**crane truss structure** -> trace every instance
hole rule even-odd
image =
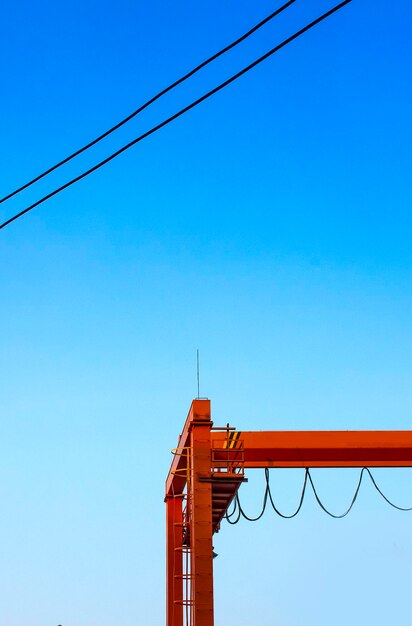
[[[173,458],[166,482],[166,626],[214,626],[213,585],[213,534],[219,530],[220,524],[245,477],[245,469],[252,468],[286,467],[291,468],[330,467],[412,467],[412,431],[269,431],[241,432],[230,426],[214,427],[211,418],[210,399],[197,399],[192,402],[177,448],[173,450]]]

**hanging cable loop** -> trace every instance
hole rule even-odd
[[[312,477],[309,468],[305,468],[304,478],[300,497],[298,505],[295,511],[291,514],[286,514],[280,511],[275,503],[271,492],[269,468],[265,468],[265,481],[266,483],[262,505],[262,509],[257,517],[250,517],[244,511],[241,505],[238,493],[236,494],[232,511],[226,513],[225,517],[228,522],[233,525],[238,523],[241,517],[252,522],[258,521],[263,515],[269,501],[275,513],[282,518],[286,519],[290,519],[296,516],[301,510],[305,497],[308,485],[309,484],[313,492],[316,501],[320,507],[326,514],[335,519],[340,519],[346,517],[352,509],[358,497],[365,473],[369,476],[373,486],[378,493],[391,507],[404,512],[412,511],[412,507],[402,507],[394,503],[382,492],[369,468],[363,467],[360,472],[357,485],[350,503],[346,510],[340,514],[333,513],[324,504],[319,496]]]

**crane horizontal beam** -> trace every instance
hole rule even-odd
[[[225,432],[212,432],[212,445],[215,460],[232,460],[236,458],[238,444],[242,445],[245,468],[280,467],[407,467],[412,465],[412,431],[249,431],[241,432],[237,431],[235,435],[231,433],[229,438]],[[231,441],[235,442],[232,446]]]

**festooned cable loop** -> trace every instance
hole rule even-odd
[[[238,504],[238,496],[236,493],[236,496],[234,500],[234,507],[232,512],[230,513],[226,513],[225,517],[229,524],[236,525],[239,521],[241,516],[241,512],[239,507]],[[234,521],[232,518],[236,513],[237,515]]]
[[[335,519],[340,519],[348,515],[357,500],[365,473],[368,475],[374,487],[381,497],[392,507],[400,511],[412,511],[412,507],[402,507],[392,502],[382,491],[377,484],[376,481],[369,468],[363,467],[361,470],[355,491],[351,501],[347,509],[342,514],[336,514],[330,511],[323,503],[318,494],[312,477],[309,468],[305,469],[304,479],[302,487],[300,499],[296,510],[291,514],[285,514],[280,511],[276,505],[272,496],[270,485],[270,478],[269,469],[265,467],[265,479],[266,483],[261,512],[257,517],[251,517],[246,514],[241,506],[238,493],[236,495],[232,512],[225,515],[226,520],[231,524],[237,524],[242,516],[247,520],[253,522],[257,521],[263,516],[269,499],[273,509],[277,515],[285,519],[290,519],[296,516],[301,510],[304,500],[308,483],[309,483],[318,504],[325,513]]]
[[[314,484],[309,470],[307,470],[307,473],[310,484],[316,500],[319,505],[324,512],[331,517],[336,519],[340,519],[348,515],[351,510],[357,499],[362,482],[364,472],[366,468],[362,468],[359,477],[358,483],[354,493],[353,497],[349,506],[342,514],[335,514],[328,510],[322,502],[319,497]]]
[[[258,521],[263,515],[266,509],[267,502],[269,489],[268,490],[268,485],[266,485],[264,496],[263,498],[262,509],[260,513],[257,517],[249,517],[243,510],[241,506],[238,494],[236,494],[236,503],[239,509],[240,514],[244,517],[247,521],[254,522]]]
[[[304,499],[309,475],[309,471],[306,467],[305,472],[304,479],[300,498],[298,506],[294,513],[288,515],[281,512],[276,506],[273,500],[272,495],[270,490],[269,479],[269,469],[265,467],[265,474],[267,486],[268,487],[269,497],[272,507],[276,513],[276,514],[285,519],[290,519],[296,516],[300,511],[303,504]]]
[[[399,507],[401,506],[395,504],[387,498],[378,486],[369,468],[363,468],[368,474],[371,480],[373,485],[377,491],[386,502],[392,507],[400,511],[409,512],[407,511],[412,511],[412,507]]]

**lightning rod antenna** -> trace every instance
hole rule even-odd
[[[199,349],[196,350],[197,368],[197,399],[201,398],[200,397],[200,370],[199,353]]]

